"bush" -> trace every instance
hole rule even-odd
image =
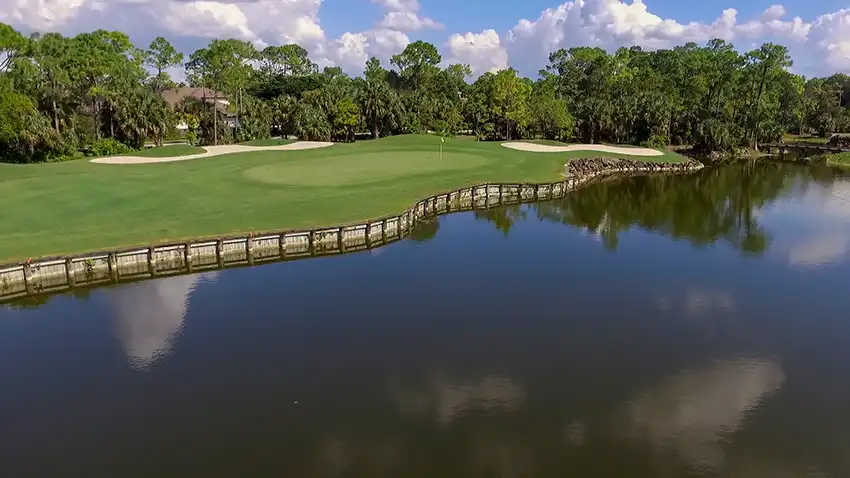
[[[644,142],[643,146],[650,148],[657,149],[662,149],[668,147],[668,142],[666,137],[662,135],[652,135],[648,140]]]
[[[104,156],[117,155],[132,152],[134,149],[125,144],[120,142],[113,138],[106,138],[95,141],[89,148],[88,151],[88,156]]]

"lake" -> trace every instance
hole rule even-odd
[[[850,177],[831,169],[762,162],[711,168],[686,176],[657,176],[613,180],[588,186],[561,200],[449,215],[419,226],[411,238],[372,251],[168,278],[69,293],[0,307],[0,476],[129,477],[291,476],[296,477],[690,477],[850,477]]]

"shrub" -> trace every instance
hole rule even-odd
[[[90,147],[88,151],[88,156],[106,156],[122,154],[131,152],[133,149],[127,145],[118,141],[113,138],[106,138],[95,141]]]
[[[648,140],[644,142],[643,146],[650,148],[659,149],[665,148],[669,145],[666,137],[662,135],[652,135]]]

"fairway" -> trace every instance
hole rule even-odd
[[[440,138],[427,135],[408,135],[307,150],[254,150],[190,160],[143,164],[94,164],[86,160],[57,163],[22,165],[0,164],[0,194],[5,201],[0,222],[0,262],[223,235],[263,231],[328,226],[393,214],[434,193],[483,182],[542,182],[560,179],[565,162],[580,157],[630,157],[622,155],[593,152],[534,153],[503,148],[500,143],[445,139],[443,160],[439,159]],[[659,157],[631,159],[659,161],[680,161],[683,157],[667,152]]]
[[[295,159],[249,169],[245,173],[246,177],[256,181],[273,184],[313,186],[338,186],[362,184],[438,172],[480,168],[496,160],[479,155],[452,152],[444,154],[441,159],[438,152],[377,152],[372,153],[348,155],[343,157],[334,156],[318,159]]]

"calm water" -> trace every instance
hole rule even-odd
[[[288,477],[567,477],[847,477],[850,469],[850,180],[828,170],[768,164],[707,170],[693,176],[639,178],[595,185],[560,201],[442,217],[407,240],[373,252],[170,278],[53,297],[45,301],[0,308],[0,477],[130,477],[261,476]]]

